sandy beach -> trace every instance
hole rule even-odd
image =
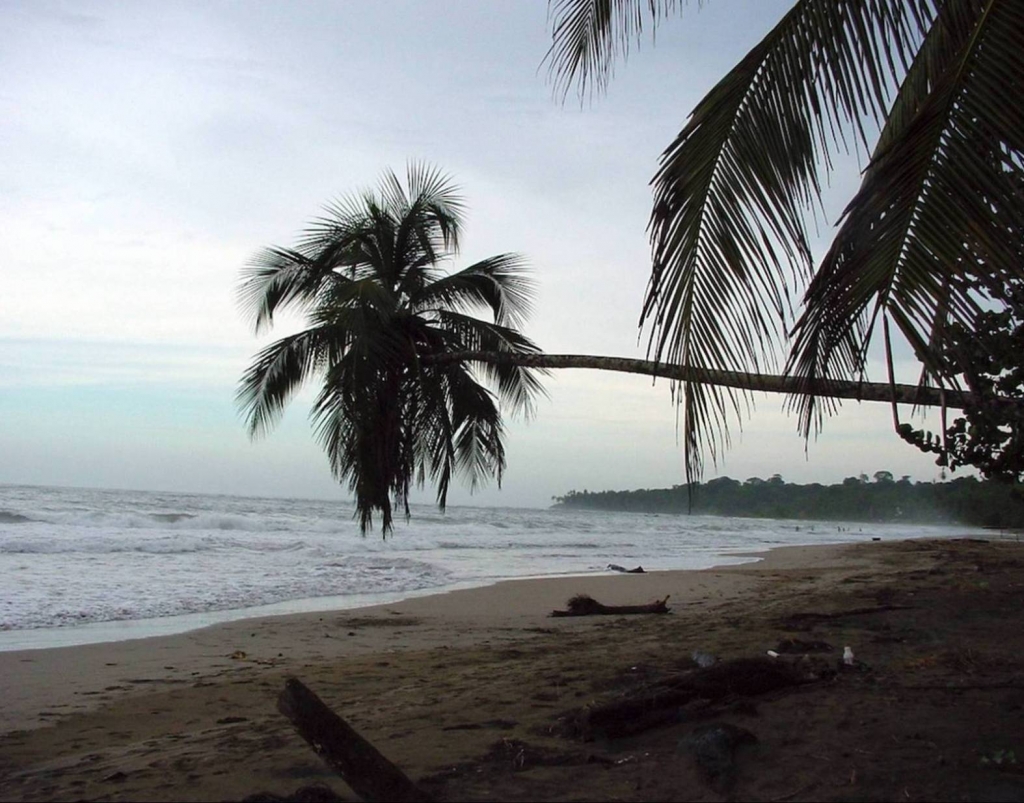
[[[0,653],[4,703],[0,711],[0,800],[239,800],[261,791],[286,797],[300,787],[320,783],[353,800],[347,785],[320,760],[275,707],[286,678],[297,677],[432,795],[441,800],[683,800],[1024,799],[1024,551],[1017,542],[962,539],[780,548],[755,563],[693,572],[658,572],[513,581],[359,610],[242,620],[174,636],[53,649]],[[657,726],[624,737],[578,728],[582,713],[695,671],[695,649],[728,660],[754,658],[783,662],[809,679],[794,687],[681,707]],[[723,722],[754,737],[737,752],[728,782],[710,776],[688,745],[696,727]],[[669,615],[550,617],[574,594],[587,594],[607,605],[641,604],[669,596]],[[786,645],[815,643],[831,652],[788,654]],[[856,669],[838,669],[846,645],[856,654]]]

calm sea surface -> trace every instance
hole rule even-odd
[[[751,560],[738,554],[783,545],[977,534],[972,528],[633,514],[511,508],[450,507],[445,515],[428,506],[414,507],[411,523],[400,522],[387,542],[378,535],[360,536],[349,504],[332,501],[0,485],[0,650],[87,643],[174,633],[229,620],[269,614],[359,607],[511,578],[608,572],[608,563],[652,570],[701,568]]]

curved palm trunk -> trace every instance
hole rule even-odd
[[[773,393],[810,393],[831,398],[890,403],[894,400],[899,403],[962,409],[973,400],[973,393],[903,384],[841,381],[811,384],[790,376],[756,374],[665,364],[647,360],[587,355],[523,354],[465,351],[424,357],[422,362],[436,364],[470,361],[498,364],[512,364],[524,367],[546,369],[579,368],[622,372],[682,381],[698,381],[708,384],[745,390]]]

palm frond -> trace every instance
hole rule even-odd
[[[414,295],[410,302],[414,309],[426,311],[434,307],[468,312],[482,308],[490,311],[499,326],[521,327],[532,311],[532,298],[534,291],[534,283],[529,276],[523,258],[516,254],[501,254],[478,262],[462,270],[433,282]]]
[[[446,508],[447,496],[451,481],[455,472],[456,452],[455,444],[456,426],[453,420],[454,406],[445,372],[419,372],[417,374],[418,393],[414,396],[410,419],[414,422],[416,437],[410,440],[410,446],[417,472],[418,483],[423,486],[428,476],[435,487],[436,502],[442,511]]]
[[[243,316],[247,317],[256,335],[272,327],[275,313],[287,308],[309,309],[315,302],[316,296],[326,287],[336,286],[346,280],[321,263],[296,250],[276,247],[269,247],[257,253],[243,270],[242,281],[238,291],[238,300]]]
[[[1020,244],[1024,238],[1024,208],[1020,189],[1024,182],[1024,110],[1004,100],[1024,89],[1024,7],[1011,3],[950,0],[945,5],[909,76],[920,86],[926,74],[929,94],[912,100],[897,99],[898,114],[891,115],[858,193],[847,208],[841,229],[806,294],[805,311],[797,324],[790,368],[811,387],[861,371],[878,315],[891,316],[923,365],[922,381],[933,379],[946,386],[956,381],[942,358],[950,325],[973,331],[976,316],[994,300],[989,289],[1024,278]],[[819,397],[807,391],[795,399],[804,430],[820,425]],[[916,100],[912,115],[902,110]]]
[[[436,330],[444,340],[444,351],[449,352],[486,352],[496,354],[525,355],[540,353],[540,349],[531,341],[516,330],[483,321],[453,311],[436,311],[437,324]],[[528,418],[532,416],[538,398],[546,395],[540,378],[548,373],[545,369],[532,368],[513,362],[485,362],[478,364],[488,382],[496,386],[502,403],[507,406],[512,414],[521,414]]]
[[[449,391],[451,396],[455,431],[454,445],[457,472],[469,483],[471,490],[475,490],[490,477],[494,477],[500,488],[505,465],[505,455],[503,443],[503,429],[500,410],[489,392],[481,386],[464,370],[448,371]]]
[[[410,198],[408,210],[424,220],[424,230],[439,235],[440,250],[457,253],[459,249],[459,241],[464,219],[465,201],[451,177],[434,167],[424,163],[410,162],[407,168],[407,181]]]
[[[677,8],[678,0],[551,0],[549,14],[552,30],[552,45],[545,57],[556,92],[564,98],[575,82],[581,100],[593,89],[604,90],[613,76],[615,61],[628,56],[631,47],[640,42],[645,24],[649,24],[652,32],[661,16]]]
[[[322,214],[310,222],[300,236],[297,249],[315,260],[322,270],[332,270],[353,279],[371,273],[374,258],[372,246],[374,231],[371,211],[374,207],[374,199],[356,194],[340,198],[324,206]]]
[[[413,469],[412,456],[408,442],[411,430],[405,410],[412,389],[402,381],[409,346],[399,332],[387,328],[369,332],[353,340],[343,354],[335,355],[311,411],[315,435],[327,453],[332,472],[339,481],[347,483],[355,498],[357,516],[364,534],[372,524],[374,510],[381,512],[384,535],[392,529],[392,497],[407,502]]]
[[[396,465],[394,444],[388,440],[387,433],[377,434],[385,417],[371,415],[373,398],[361,395],[358,402],[337,383],[324,383],[313,409],[316,436],[325,450],[335,479],[346,483],[356,502],[356,515],[364,535],[373,525],[373,513],[378,511],[382,518],[382,529],[385,535],[393,528],[392,493],[394,489],[393,477],[386,472],[387,465]]]
[[[329,324],[337,320],[339,316],[347,320],[355,314],[362,316],[372,316],[379,321],[392,314],[395,306],[395,297],[393,292],[374,277],[364,277],[359,279],[334,282],[325,285],[317,292],[307,316],[308,320],[319,325]]]
[[[889,102],[935,16],[938,0],[800,0],[769,34],[703,99],[665,154],[653,182],[655,198],[650,225],[653,266],[640,324],[650,327],[649,353],[657,360],[704,369],[740,370],[755,373],[775,366],[777,357],[785,352],[794,312],[790,288],[808,283],[814,270],[804,216],[820,204],[822,172],[830,172],[835,154],[851,145],[866,149],[872,125],[881,126]],[[553,75],[565,83],[605,85],[615,59],[625,54],[647,21],[654,27],[674,3],[565,0],[551,4],[555,14],[552,48],[548,55]],[[696,478],[702,470],[704,452],[714,457],[729,441],[728,423],[749,406],[749,397],[696,382],[680,390],[685,404],[683,432],[688,478]]]
[[[349,333],[344,327],[331,326],[323,328],[312,328],[278,340],[261,350],[241,378],[236,398],[251,437],[259,437],[266,434],[279,419],[287,403],[297,390],[318,370],[324,368],[334,354],[345,349]]]

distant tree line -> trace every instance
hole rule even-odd
[[[957,523],[978,526],[1014,529],[1024,528],[1024,495],[1021,484],[979,480],[973,477],[960,478],[947,482],[912,482],[907,475],[897,481],[889,471],[877,471],[870,479],[865,473],[831,485],[786,483],[778,473],[767,479],[752,477],[742,482],[727,477],[664,489],[592,492],[571,490],[565,496],[553,497],[557,508],[656,513],[685,513],[770,518],[919,523]]]

